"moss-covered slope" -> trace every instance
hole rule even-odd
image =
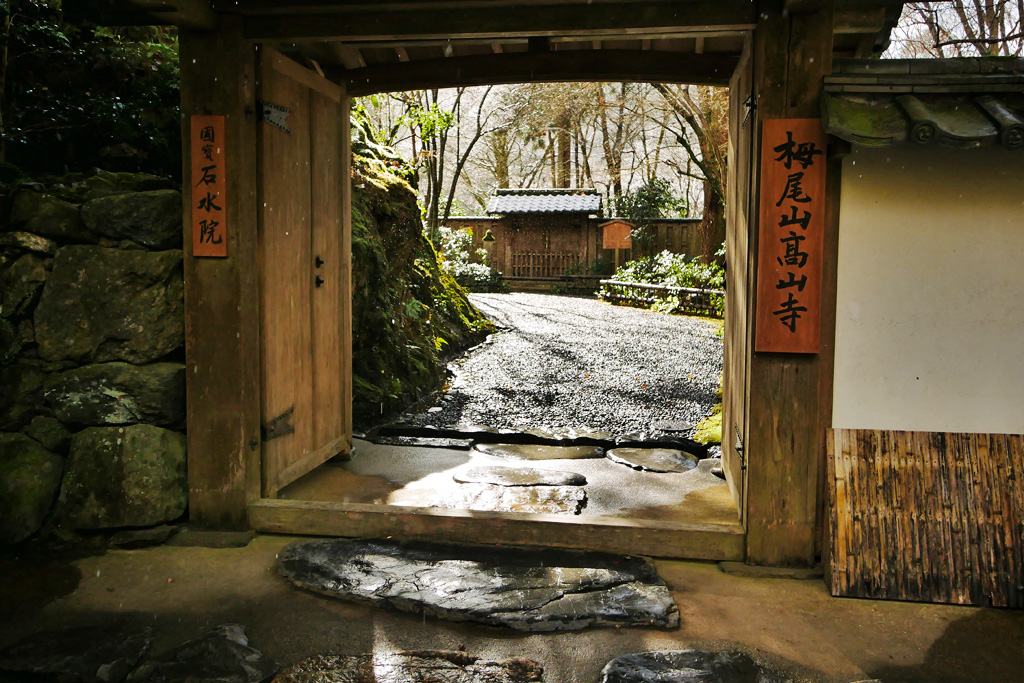
[[[353,231],[352,244],[353,270],[353,339],[354,415],[357,426],[372,424],[443,384],[446,359],[483,338],[493,327],[470,303],[464,289],[441,267],[438,254],[423,233],[416,196],[410,185],[382,162],[356,156],[354,163]]]

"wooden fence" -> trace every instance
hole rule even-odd
[[[512,252],[511,275],[517,277],[553,277],[562,275],[579,262],[579,254],[572,252]]]
[[[674,305],[671,312],[690,313],[715,317],[722,317],[725,291],[677,287],[663,285],[634,283],[612,280],[601,280],[600,298],[613,302],[645,307],[674,299]]]
[[[1024,604],[1024,488],[1020,484],[1024,470],[1024,439],[1021,435],[936,433],[834,428],[829,434],[827,453],[830,530],[828,577],[833,595],[1023,608]]]

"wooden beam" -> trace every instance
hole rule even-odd
[[[219,17],[206,0],[79,0],[66,5],[65,10],[69,19],[76,20],[87,18],[101,25],[174,25],[184,29],[209,31],[218,27]]]
[[[748,562],[773,565],[807,565],[815,563],[821,539],[820,530],[825,437],[831,421],[830,403],[820,398],[831,391],[831,347],[826,341],[817,355],[751,353],[749,361],[747,434],[744,443],[747,467],[746,508]],[[823,77],[831,72],[833,45],[832,18],[835,4],[825,0],[815,13],[784,14],[781,1],[761,0],[759,23],[754,35],[758,123],[767,118],[819,118]],[[822,293],[821,338],[827,341],[835,315],[826,309],[835,305],[830,282],[825,282]],[[746,284],[750,311],[757,307],[757,246],[750,250],[755,276]],[[826,251],[822,272],[835,273],[835,253],[831,246]],[[749,240],[756,246],[758,211],[751,214]],[[755,147],[754,168],[759,168],[760,143]],[[826,202],[839,200],[831,195]]]
[[[743,556],[743,531],[739,524],[678,523],[647,520],[565,518],[559,515],[464,511],[372,504],[339,503],[272,499],[260,499],[249,506],[250,527],[261,532],[339,537],[392,538],[403,540],[424,540],[463,543],[568,548],[653,556],[703,560],[741,560]]]
[[[258,121],[251,111],[256,98],[255,47],[242,37],[239,19],[226,16],[216,34],[183,30],[180,35],[183,173],[190,177],[190,115],[195,114],[225,115],[225,156],[227,180],[228,258],[197,258],[192,255],[191,214],[191,183],[183,182],[184,226],[184,272],[186,311],[187,424],[189,511],[191,524],[222,528],[245,528],[247,503],[260,496],[261,450],[260,420],[261,408],[260,327],[257,242],[257,167]]]
[[[727,85],[736,63],[736,57],[725,55],[693,55],[680,53],[615,50],[600,51],[578,50],[560,52],[483,55],[437,60],[414,61],[407,64],[371,67],[332,74],[335,79],[346,80],[349,94],[356,96],[388,91],[526,82],[586,81],[593,82],[626,80],[630,81],[688,83],[704,85]]]
[[[477,38],[496,39],[512,37],[582,35],[627,35],[652,32],[661,29],[678,32],[684,30],[744,29],[753,27],[756,18],[753,3],[743,0],[677,0],[673,2],[646,0],[642,2],[617,2],[590,6],[583,10],[577,5],[541,5],[524,12],[522,7],[454,8],[440,15],[436,9],[413,10],[398,12],[369,9],[348,12],[338,5],[336,10],[309,14],[255,15],[245,17],[246,36],[254,40],[336,40],[344,42],[394,40],[404,38],[439,39]]]
[[[834,22],[834,32],[841,35],[852,34],[872,34],[872,37],[886,28],[886,9],[882,6],[872,8],[848,8],[836,10]]]
[[[356,48],[349,45],[332,44],[332,48],[338,59],[346,69],[352,69],[365,68],[366,64],[360,51]]]

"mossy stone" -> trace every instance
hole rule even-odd
[[[66,454],[70,445],[71,433],[60,421],[52,417],[39,415],[33,418],[23,432],[37,441],[45,448],[59,454]]]
[[[34,313],[35,336],[40,356],[47,361],[72,360],[78,362],[96,362],[122,360],[138,364],[156,361],[182,346],[184,338],[184,311],[182,253],[176,250],[154,252],[114,249],[95,246],[67,246],[58,250],[46,285]]]
[[[179,363],[156,363],[145,365],[115,362],[79,367],[50,377],[43,390],[45,400],[56,416],[65,423],[92,426],[148,423],[166,426],[177,426],[183,423],[185,415],[185,367]]]
[[[61,493],[58,514],[60,525],[65,528],[80,530],[154,526],[175,520],[184,514],[187,496],[185,438],[182,434],[151,425],[133,425],[126,427],[90,427],[73,436]]]
[[[15,543],[22,541],[33,535],[41,528],[54,501],[61,479],[63,461],[59,456],[47,450],[34,440],[23,434],[11,433],[0,433],[0,542]]]
[[[10,216],[11,225],[29,232],[65,242],[80,243],[95,243],[98,237],[86,228],[81,219],[78,206],[50,194],[23,189],[15,194]]]
[[[89,201],[82,205],[81,214],[85,225],[94,232],[108,238],[131,241],[152,249],[167,249],[180,247],[182,243],[182,201],[180,193],[175,190],[166,189],[104,196]]]

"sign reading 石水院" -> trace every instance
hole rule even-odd
[[[225,116],[213,115],[192,115],[190,128],[192,255],[196,257],[228,257],[228,235],[225,139]]]

